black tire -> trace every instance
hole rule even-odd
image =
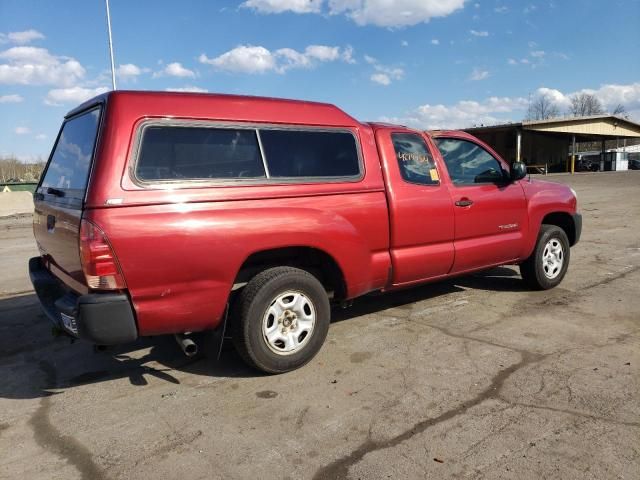
[[[240,293],[234,309],[235,314],[231,321],[231,330],[234,345],[239,354],[248,365],[267,373],[282,373],[296,369],[306,364],[318,353],[326,338],[330,321],[330,308],[328,296],[322,284],[311,274],[303,270],[291,267],[276,267],[264,271],[255,276]],[[292,353],[275,353],[263,333],[263,322],[268,310],[276,299],[289,291],[302,293],[311,304],[315,312],[315,323],[308,338],[301,340],[302,346],[299,350]]]
[[[521,276],[528,286],[536,290],[545,290],[553,288],[560,284],[565,275],[569,265],[570,257],[570,246],[568,238],[564,230],[557,226],[544,224],[541,227],[536,245],[533,252],[529,258],[520,265]],[[546,247],[552,240],[556,240],[561,245],[563,254],[562,265],[557,273],[549,272],[554,275],[552,279],[545,271],[545,263],[543,259]]]

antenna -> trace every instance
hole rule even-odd
[[[112,85],[112,89],[116,91],[116,83],[114,61],[113,46],[112,42],[111,23],[110,15],[109,0],[105,0],[106,8],[107,21],[108,33],[108,38],[110,58],[111,67]]]

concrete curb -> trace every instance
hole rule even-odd
[[[18,191],[14,192],[4,192],[0,193],[0,217],[2,217],[29,213],[33,212],[34,206],[32,194],[27,191]]]

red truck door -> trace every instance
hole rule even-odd
[[[388,198],[390,221],[390,250],[393,268],[392,284],[396,286],[409,284],[423,280],[446,275],[452,267],[454,258],[454,219],[453,204],[448,189],[440,179],[440,174],[423,135],[414,131],[400,128],[396,129],[383,128],[376,131],[376,139],[381,157]]]
[[[524,233],[528,228],[528,219],[526,201],[523,190],[519,182],[510,182],[507,165],[492,151],[470,138],[453,135],[434,138],[443,160],[449,179],[448,186],[454,206],[455,218],[455,260],[451,273],[457,273],[502,263],[507,263],[521,257],[524,246]]]

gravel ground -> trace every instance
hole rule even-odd
[[[96,354],[90,345],[51,338],[49,327],[29,287],[25,261],[36,253],[28,218],[0,219],[0,400],[0,479],[170,479],[187,476],[191,479],[317,479],[458,478],[579,479],[640,478],[640,329],[640,172],[548,176],[553,181],[568,183],[577,191],[585,222],[582,240],[572,251],[568,276],[558,288],[545,292],[526,291],[516,268],[502,267],[480,274],[396,293],[359,299],[351,309],[336,312],[325,347],[312,363],[297,371],[278,376],[262,376],[246,368],[231,349],[225,349],[220,362],[184,358],[172,338],[155,338]]]

